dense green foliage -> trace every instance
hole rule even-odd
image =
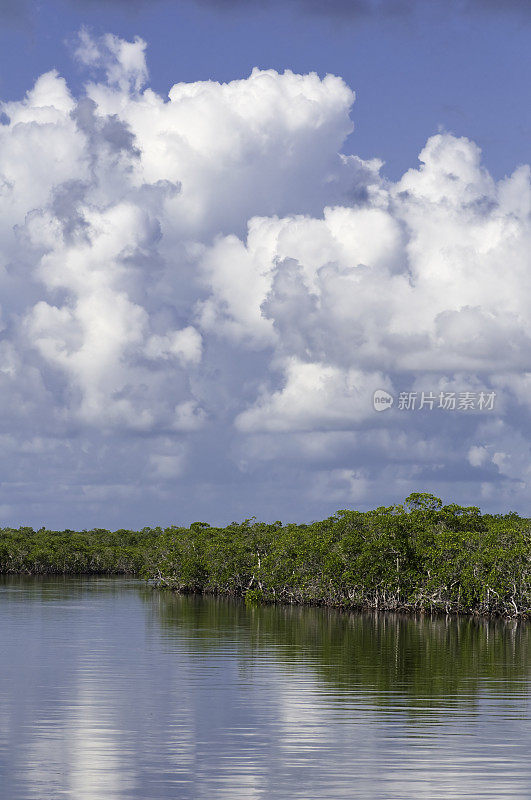
[[[184,592],[204,592],[245,597],[248,602],[285,602],[383,610],[439,611],[522,616],[531,615],[531,522],[513,513],[502,515],[481,514],[479,508],[443,504],[438,498],[427,494],[413,494],[401,505],[379,508],[370,512],[342,511],[325,520],[307,525],[258,523],[253,519],[219,528],[196,522],[188,528],[144,529],[140,532],[120,531],[60,532],[5,529],[0,536],[0,572],[38,574],[134,574],[154,579],[156,584]]]
[[[163,530],[146,528],[139,532],[120,530],[113,533],[102,529],[81,532],[69,531],[53,531],[42,528],[36,532],[31,528],[0,529],[0,574],[55,575],[103,575],[108,574],[139,575],[152,560],[156,542]]]
[[[427,494],[413,494],[401,505],[366,512],[340,511],[331,518],[308,525],[270,525],[249,520],[220,529],[196,522],[189,530],[168,529],[161,539],[153,573],[159,584],[183,591],[199,591],[244,596],[250,602],[313,603],[339,607],[480,613],[516,616],[531,612],[531,522],[514,515],[482,515],[477,507],[443,506],[439,499]]]

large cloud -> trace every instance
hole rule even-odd
[[[96,42],[83,32],[76,55],[92,76],[82,97],[73,97],[64,79],[53,71],[41,76],[23,100],[3,104],[0,137],[1,431],[5,477],[0,501],[4,518],[74,525],[135,524],[196,516],[223,519],[241,516],[317,516],[349,503],[391,502],[413,489],[426,489],[469,502],[483,498],[492,505],[522,504],[530,488],[528,424],[531,401],[530,170],[525,165],[497,184],[483,166],[475,143],[443,133],[430,138],[420,155],[420,165],[392,184],[380,175],[381,163],[341,154],[341,145],[352,129],[350,114],[355,95],[340,78],[254,70],[248,78],[221,85],[213,81],[173,85],[166,100],[148,88],[144,41],[125,42],[109,34]],[[438,409],[438,398],[452,393],[486,398],[495,391],[497,407]],[[401,390],[437,398],[420,411],[398,407]],[[372,405],[374,390],[395,394],[394,407],[378,415]]]

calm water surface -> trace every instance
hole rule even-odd
[[[370,800],[531,799],[530,625],[330,613],[320,609],[252,608],[225,600],[180,597],[153,592],[137,581],[98,579],[4,579],[0,584],[0,800],[160,800],[256,800],[335,800],[339,798]]]

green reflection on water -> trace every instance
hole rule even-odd
[[[395,614],[348,613],[324,609],[287,606],[268,606],[250,607],[242,603],[215,597],[182,596],[166,592],[147,594],[142,595],[153,607],[166,635],[186,637],[187,644],[193,653],[207,655],[222,651],[230,644],[246,662],[261,658],[269,652],[286,670],[308,666],[322,684],[338,690],[367,689],[388,702],[390,693],[399,693],[412,707],[447,701],[472,702],[487,688],[495,695],[529,692],[531,629],[530,624],[470,618],[414,617]]]

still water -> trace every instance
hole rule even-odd
[[[531,625],[338,613],[309,608],[247,608],[244,604],[211,598],[181,597],[152,591],[137,581],[105,579],[13,579],[0,581],[0,800],[169,800],[269,800],[359,798],[363,800],[531,799]]]

